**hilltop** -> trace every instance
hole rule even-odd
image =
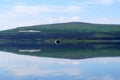
[[[62,41],[64,43],[71,43],[86,42],[119,42],[120,38],[120,25],[104,24],[96,24],[81,22],[70,22],[68,23],[58,23],[54,24],[40,25],[29,26],[21,27],[13,29],[8,30],[0,31],[0,37],[1,43],[11,42],[28,43],[32,42],[39,43],[53,43],[56,39]],[[103,41],[106,40],[108,41]]]
[[[49,24],[40,25],[26,26],[13,29],[1,31],[2,32],[19,32],[21,30],[36,30],[45,31],[49,31],[49,33],[52,32],[53,34],[53,30],[57,32],[58,31],[62,31],[69,30],[67,31],[72,31],[76,32],[74,31],[81,32],[89,32],[93,31],[98,32],[106,32],[113,31],[111,32],[116,31],[120,31],[120,25],[105,24],[96,24],[81,22],[71,22],[67,23],[63,23]]]

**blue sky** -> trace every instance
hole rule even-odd
[[[120,0],[0,0],[0,30],[10,29],[13,28],[23,26],[35,25],[44,24],[58,23],[67,22],[77,21],[95,23],[112,24],[120,24],[120,15],[119,17],[120,11]]]

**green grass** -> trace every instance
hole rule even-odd
[[[120,42],[120,40],[85,40],[71,39],[58,39],[60,42],[60,44],[68,44],[69,43],[73,44],[82,43],[98,43],[111,42]],[[49,39],[44,41],[45,43],[54,44],[56,39]]]
[[[20,42],[27,43],[34,43],[38,44],[43,42],[48,43],[54,43],[55,39],[59,39],[62,43],[72,43],[87,42],[85,43],[92,42],[119,42],[119,40],[115,40],[115,38],[120,38],[120,25],[116,25],[96,24],[82,23],[78,23],[73,22],[69,23],[61,23],[55,24],[41,25],[29,26],[21,27],[13,29],[2,31],[0,31],[1,42],[0,43],[10,42],[12,41],[22,43]],[[39,33],[21,33],[18,31],[22,31],[23,30],[33,30],[42,31]],[[44,35],[44,36],[48,35],[49,36],[49,40],[48,38],[43,38],[43,41],[42,42],[40,41],[41,37],[33,37],[36,35]],[[93,40],[90,38],[94,38],[92,37],[98,38],[102,38],[107,37],[112,39],[110,40]],[[57,37],[57,35],[62,34],[62,36],[58,36],[61,38],[52,38],[52,35],[56,35],[54,36]],[[11,37],[13,38],[15,37],[19,37],[20,35],[21,39],[12,40]],[[29,39],[27,38],[23,39],[22,37],[25,37],[26,35],[30,37]],[[69,36],[72,35],[72,38],[65,38]],[[4,38],[1,37],[6,37],[6,39],[4,42]],[[82,38],[80,41],[78,38]],[[82,37],[78,37],[82,35],[83,35]],[[66,35],[64,38],[64,34]],[[30,36],[35,35],[32,37]],[[75,36],[77,35],[77,37],[74,37]]]
[[[60,33],[58,32],[62,33],[61,32],[67,33],[65,32],[119,32],[120,30],[120,25],[110,25],[96,24],[89,24],[85,23],[87,24],[72,23],[57,23],[59,24],[54,24],[42,25],[28,26],[17,28],[9,30],[2,31],[7,33],[8,32],[17,32],[21,30],[39,30],[46,33]]]

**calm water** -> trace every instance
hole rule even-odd
[[[8,45],[0,45],[0,80],[120,80],[120,45],[118,44],[93,44],[65,45],[21,45],[19,44],[11,45],[6,44]]]
[[[11,53],[5,52],[0,52],[0,80],[120,80],[120,57],[116,57],[92,58],[78,60],[64,59],[51,58],[41,57],[27,56],[23,55],[19,55]]]

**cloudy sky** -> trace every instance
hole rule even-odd
[[[24,26],[34,25],[45,24],[57,23],[66,22],[77,21],[86,22],[97,23],[116,24],[120,24],[120,0],[0,0],[0,30],[3,30],[17,27]]]

